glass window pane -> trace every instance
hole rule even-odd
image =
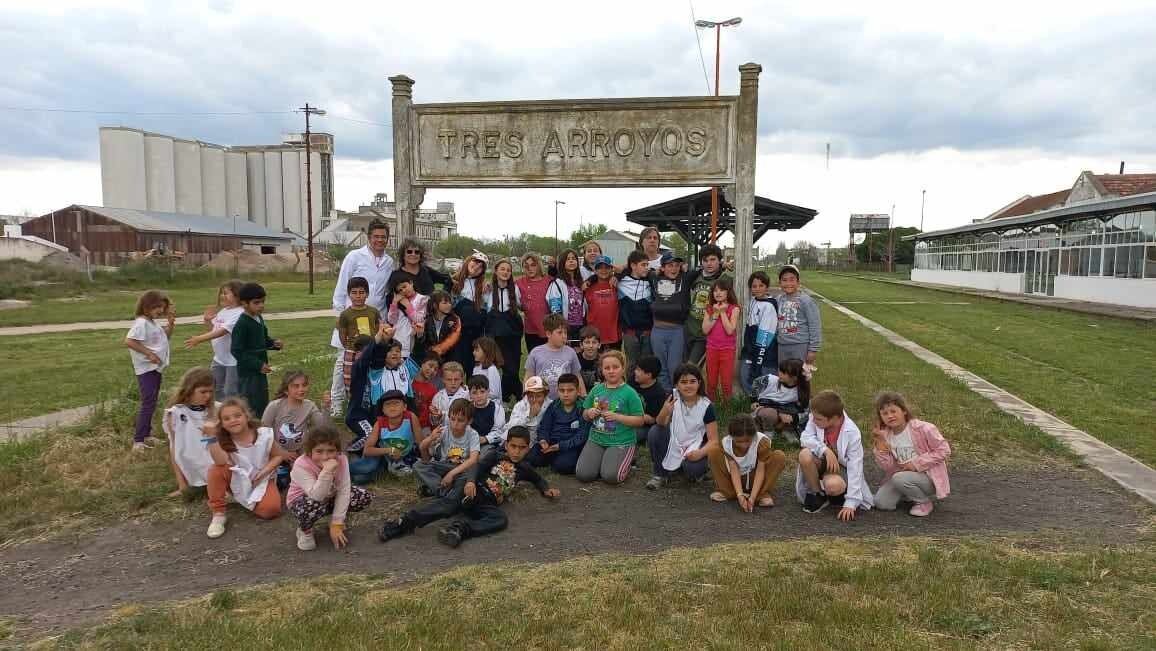
[[[1144,246],[1129,246],[1130,253],[1129,264],[1127,272],[1127,277],[1132,278],[1142,278],[1144,267]]]
[[[1102,275],[1108,277],[1114,276],[1115,251],[1115,247],[1105,247],[1103,250],[1103,254]]]
[[[1145,278],[1156,279],[1156,245],[1148,245],[1146,249]]]
[[[1101,248],[1088,249],[1090,254],[1089,267],[1089,275],[1094,276],[1099,276],[1100,274]]]

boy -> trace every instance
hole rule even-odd
[[[588,306],[587,323],[597,329],[601,336],[600,344],[615,349],[620,348],[619,321],[619,304],[617,292],[611,281],[613,267],[611,259],[606,256],[599,256],[595,262],[596,277],[590,281],[584,292]]]
[[[488,378],[483,375],[474,375],[468,380],[469,399],[473,410],[470,425],[479,434],[480,444],[484,446],[496,444],[501,442],[505,423],[505,412],[501,403],[493,399],[489,392],[490,384]]]
[[[499,507],[520,481],[530,481],[544,497],[552,499],[560,497],[561,493],[538,474],[526,460],[530,447],[530,435],[527,429],[521,426],[512,428],[508,434],[503,454],[479,466],[476,480],[467,484],[464,490],[464,499],[459,503],[444,499],[436,500],[407,512],[396,521],[387,521],[379,535],[383,542],[412,532],[415,528],[454,514],[460,508],[464,517],[459,517],[438,532],[438,541],[455,549],[467,538],[499,532],[506,528],[509,519]]]
[[[282,350],[282,341],[270,339],[262,314],[265,306],[266,290],[258,283],[246,283],[240,288],[238,298],[244,311],[239,317],[232,334],[231,353],[237,361],[238,385],[239,394],[246,399],[253,414],[259,419],[263,414],[268,402],[268,385],[267,376],[271,371],[268,361],[267,350]]]
[[[463,387],[464,375],[464,370],[458,362],[451,361],[445,363],[442,367],[442,383],[443,387],[434,397],[429,409],[431,426],[436,426],[442,423],[450,405],[456,400],[460,399],[469,400],[469,392]]]
[[[552,400],[557,398],[557,381],[560,376],[567,373],[578,374],[583,371],[577,353],[567,345],[568,337],[568,327],[562,314],[554,313],[546,316],[543,320],[543,329],[547,336],[547,343],[538,346],[529,352],[525,364],[526,377],[539,376],[547,383],[548,399]],[[585,393],[584,387],[580,387],[580,392]]]
[[[619,315],[623,348],[629,362],[636,362],[640,357],[652,354],[651,341],[651,334],[653,327],[653,315],[650,307],[653,302],[653,292],[650,280],[649,260],[646,253],[640,250],[630,252],[627,260],[629,273],[620,279],[617,286],[619,305]]]
[[[436,353],[430,352],[426,356],[420,368],[411,385],[416,411],[423,435],[432,430],[431,411],[433,401],[439,390],[436,384],[439,369],[440,359]]]
[[[709,244],[702,247],[699,252],[702,268],[689,274],[687,281],[690,288],[689,314],[686,323],[686,362],[702,366],[704,361],[706,348],[706,339],[701,327],[706,309],[713,301],[710,292],[712,284],[721,277],[732,276],[721,268],[722,252],[718,245]]]
[[[353,439],[347,447],[347,452],[361,452],[379,414],[377,404],[384,392],[381,381],[387,361],[387,345],[392,343],[393,328],[382,320],[374,337],[359,335],[354,342],[355,356],[351,372],[350,397],[348,408],[345,417],[345,422],[353,434]]]
[[[548,405],[539,422],[538,429],[538,444],[531,454],[531,463],[536,467],[550,466],[556,473],[573,475],[579,455],[588,435],[588,424],[582,418],[582,410],[578,401],[580,380],[578,376],[568,373],[559,377],[557,388],[557,399]]]
[[[831,503],[841,507],[837,518],[842,521],[853,521],[859,508],[870,509],[873,505],[873,497],[864,477],[862,440],[860,431],[845,412],[843,402],[837,392],[826,390],[815,395],[810,402],[811,417],[800,438],[799,464],[796,481],[796,492],[805,513],[817,513]]]
[[[352,368],[356,353],[354,343],[358,336],[374,336],[378,330],[381,320],[381,314],[376,308],[367,304],[369,285],[365,277],[352,277],[347,284],[347,291],[351,306],[342,311],[337,320],[337,333],[343,349],[339,354],[342,358],[344,385],[345,393],[350,390]],[[331,395],[332,409],[339,413],[344,395]]]
[[[413,426],[414,415],[408,411],[406,397],[399,390],[385,391],[379,402],[381,414],[363,447],[362,456],[349,462],[350,480],[356,483],[366,483],[374,480],[383,469],[387,469],[393,476],[406,476],[412,473],[412,467],[417,459],[417,447],[423,439]]]
[[[593,326],[585,326],[579,331],[580,345],[579,361],[581,370],[580,375],[582,385],[586,390],[579,393],[583,395],[601,381],[601,371],[599,365],[599,358],[601,351],[601,346],[599,330]]]
[[[778,320],[777,305],[774,298],[769,296],[769,278],[764,271],[755,271],[749,276],[748,283],[750,298],[745,315],[746,319],[743,337],[742,366],[740,381],[745,392],[753,398],[753,383],[755,379],[773,373],[777,373],[778,365],[777,351],[774,346]]]
[[[393,299],[388,310],[386,319],[395,327],[395,339],[401,343],[402,349],[402,356],[406,359],[410,359],[412,354],[415,340],[420,340],[424,335],[428,297],[415,292],[412,278],[407,275],[399,276],[394,289]]]
[[[636,362],[631,385],[642,399],[644,408],[644,425],[636,430],[639,444],[645,442],[650,429],[656,422],[657,417],[667,399],[671,394],[671,390],[666,389],[657,381],[662,369],[660,360],[654,356],[644,356]]]
[[[447,425],[440,426],[419,445],[422,458],[413,465],[419,480],[419,491],[424,496],[436,496],[457,503],[463,498],[465,485],[475,476],[480,450],[478,433],[468,426],[472,415],[472,407],[469,401],[457,400],[450,406]]]
[[[651,344],[655,354],[659,359],[662,370],[659,379],[663,387],[669,390],[675,386],[669,374],[682,363],[685,355],[685,325],[689,309],[689,288],[682,268],[683,258],[668,250],[661,257],[661,272],[654,280],[654,299],[652,310],[654,321]]]
[[[799,291],[800,275],[798,268],[793,265],[786,265],[779,272],[779,286],[782,293],[778,298],[778,359],[780,363],[788,359],[799,359],[813,366],[821,344],[821,324],[819,308],[810,295]]]

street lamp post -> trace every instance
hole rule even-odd
[[[321,116],[326,114],[325,110],[313,107],[307,103],[300,109],[305,115],[305,132],[304,136],[306,155],[306,198],[307,220],[307,247],[308,269],[308,290],[310,295],[314,294],[314,238],[312,216],[311,175],[311,146],[310,115],[317,115]]]
[[[555,216],[555,230],[554,234],[555,238],[554,263],[555,265],[559,264],[557,259],[559,253],[558,246],[559,241],[558,238],[558,205],[566,205],[566,201],[554,200]]]
[[[923,232],[924,222],[924,211],[926,194],[926,190],[924,188],[921,192],[921,211],[920,232]]]
[[[714,28],[716,32],[715,84],[714,95],[719,97],[720,91],[720,54],[721,28],[725,26],[735,26],[741,23],[741,17],[734,17],[723,21],[717,21],[695,20],[695,27],[705,29]],[[719,192],[718,186],[712,186],[711,193],[711,243],[716,243],[718,234]]]

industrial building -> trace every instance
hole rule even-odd
[[[332,220],[322,222],[322,230],[316,234],[316,241],[326,244],[337,244],[351,246],[365,245],[365,232],[370,221],[377,219],[383,220],[389,226],[390,238],[387,247],[392,251],[398,247],[395,202],[389,201],[386,193],[376,193],[370,204],[360,205],[356,212],[334,211]],[[419,210],[416,219],[416,237],[428,251],[433,251],[434,244],[458,233],[454,202],[436,202],[436,208]]]
[[[972,224],[909,236],[916,241],[912,281],[973,288],[1016,294],[1030,294],[1143,308],[1156,308],[1156,174],[1095,174],[1085,170],[1070,189],[1034,196],[1025,196]]]
[[[63,247],[82,259],[86,254],[90,262],[97,265],[118,266],[147,251],[181,254],[184,265],[204,265],[220,252],[250,249],[266,254],[287,253],[301,244],[300,239],[289,233],[277,232],[242,219],[235,220],[199,215],[82,205],[71,206],[25,221],[20,227],[23,236],[30,236]]]
[[[244,220],[272,231],[308,236],[304,134],[292,134],[276,145],[240,146],[228,147],[125,127],[102,127],[99,132],[103,205],[108,208],[121,208],[152,212]],[[315,232],[333,209],[333,136],[326,133],[312,133],[310,139],[312,221]]]

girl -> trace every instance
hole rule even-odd
[[[671,473],[681,469],[690,481],[697,481],[704,476],[708,468],[708,456],[718,445],[717,418],[712,402],[706,396],[701,372],[695,365],[685,364],[676,369],[672,375],[676,388],[667,399],[656,419],[657,423],[650,429],[647,442],[652,461],[653,475],[646,485],[647,489],[656,490],[667,482]]]
[[[504,358],[494,339],[487,337],[481,337],[474,342],[473,353],[474,363],[472,375],[483,375],[487,377],[489,384],[490,397],[500,403],[503,401],[502,392],[502,386],[501,369],[504,363]]]
[[[579,341],[578,335],[585,323],[586,311],[587,307],[583,291],[583,278],[579,270],[580,263],[577,252],[569,248],[561,253],[558,276],[549,283],[546,297],[550,313],[562,313],[568,329],[568,339],[572,345],[577,346]]]
[[[769,278],[764,271],[754,271],[748,279],[748,288],[750,293],[745,322],[740,380],[743,389],[746,394],[753,397],[753,379],[775,372],[778,365],[777,351],[774,346],[775,335],[777,330],[777,309],[775,301],[769,294]]]
[[[766,508],[774,506],[773,491],[780,475],[786,464],[785,454],[780,450],[773,450],[770,438],[757,430],[757,423],[751,415],[738,414],[728,424],[728,436],[724,437],[721,446],[712,451],[709,456],[712,476],[717,490],[710,494],[711,501],[721,502],[736,499],[743,511],[751,513],[755,505]]]
[[[648,270],[658,272],[662,266],[661,259],[661,236],[659,230],[655,227],[645,227],[640,233],[638,241],[636,245],[636,249],[642,251],[646,254],[648,265]]]
[[[925,517],[933,511],[933,499],[944,499],[951,492],[946,462],[952,450],[935,425],[913,418],[903,396],[893,392],[883,392],[875,398],[875,420],[873,428],[873,452],[876,461],[886,474],[886,480],[876,493],[875,506],[883,510],[894,510],[900,501],[909,501],[913,503],[909,513],[917,517]]]
[[[220,284],[216,306],[208,308],[204,313],[204,321],[207,331],[199,335],[187,339],[184,344],[186,349],[190,349],[203,342],[210,341],[214,352],[210,369],[213,375],[216,401],[220,401],[229,396],[236,395],[238,390],[236,361],[231,352],[231,332],[243,310],[239,301],[239,290],[243,283],[239,280],[230,280]]]
[[[522,295],[513,278],[513,268],[509,259],[503,259],[495,264],[490,287],[485,296],[485,308],[487,312],[486,334],[494,339],[501,353],[504,363],[499,386],[491,385],[491,391],[497,393],[500,400],[512,396],[515,400],[521,398],[520,383],[518,373],[521,366],[522,338],[524,330],[522,317],[519,311]]]
[[[277,477],[278,487],[284,490],[288,485],[292,461],[296,459],[301,451],[304,437],[309,430],[324,423],[327,419],[315,403],[307,398],[310,386],[310,377],[303,370],[289,370],[284,375],[280,386],[275,395],[275,399],[268,404],[261,418],[262,426],[272,429],[277,442],[289,455],[288,462],[278,468]]]
[[[651,307],[653,316],[652,347],[655,355],[661,362],[660,382],[667,391],[672,390],[675,382],[670,373],[686,359],[685,342],[685,326],[690,307],[690,283],[682,268],[683,260],[679,255],[668,251],[662,255],[661,271],[654,279],[653,303]]]
[[[583,418],[590,423],[589,437],[579,456],[575,472],[577,479],[588,482],[600,479],[609,484],[620,484],[627,478],[635,452],[636,444],[636,429],[642,426],[644,419],[644,410],[641,398],[625,381],[626,359],[621,351],[609,350],[601,354],[600,363],[604,380],[592,388],[583,403]]]
[[[806,374],[802,360],[790,359],[782,363],[776,375],[767,376],[767,385],[758,396],[757,401],[751,405],[752,412],[763,432],[783,432],[789,430],[797,436],[802,424],[800,417],[810,401],[810,381]]]
[[[450,295],[443,291],[439,290],[430,294],[429,307],[424,337],[427,351],[431,351],[446,360],[461,337],[461,320],[453,311],[453,301]]]
[[[548,312],[546,298],[546,292],[551,280],[546,274],[540,257],[534,253],[526,253],[521,260],[523,275],[515,281],[520,292],[520,303],[525,316],[524,322],[526,351],[530,351],[546,342],[546,337],[542,327],[542,321]]]
[[[215,418],[214,390],[214,377],[210,370],[197,366],[186,371],[170,400],[163,419],[163,427],[171,446],[171,463],[178,488],[168,495],[174,498],[193,486],[206,486],[209,468],[214,464],[208,452],[208,444],[214,440],[214,436],[206,434],[203,430],[205,423]]]
[[[703,332],[706,337],[707,393],[713,400],[719,400],[720,386],[723,400],[729,400],[732,391],[731,381],[736,345],[736,330],[741,311],[730,278],[722,277],[715,281],[711,289],[711,304],[706,308],[702,323]]]
[[[603,255],[601,245],[597,242],[592,240],[585,243],[582,248],[583,252],[583,260],[580,268],[580,272],[583,282],[588,280],[595,275],[595,264],[598,258]]]
[[[219,409],[217,422],[206,423],[206,430],[214,433],[216,439],[207,447],[214,465],[210,467],[207,478],[208,503],[212,516],[207,532],[208,538],[215,539],[223,535],[227,521],[226,512],[226,493],[231,493],[238,504],[251,511],[260,519],[273,519],[281,514],[280,494],[273,479],[273,474],[281,463],[290,457],[276,441],[273,430],[263,426],[253,417],[243,397],[227,398]]]
[[[326,515],[330,515],[329,535],[335,549],[342,549],[348,542],[345,527],[347,513],[362,511],[372,501],[372,494],[360,487],[352,486],[347,458],[341,451],[341,438],[337,429],[328,423],[310,430],[304,439],[302,455],[294,462],[285,505],[298,521],[296,533],[298,550],[309,551],[316,548],[313,528],[317,521]]]
[[[153,447],[159,440],[152,436],[151,426],[162,379],[162,371],[169,365],[170,351],[169,341],[175,324],[175,307],[166,294],[158,290],[148,290],[141,295],[136,306],[134,323],[126,335],[125,344],[129,350],[140,393],[140,407],[137,415],[132,450],[138,451]],[[158,325],[157,320],[165,317],[165,326]]]
[[[473,360],[472,353],[474,340],[483,334],[485,319],[483,302],[486,291],[484,276],[488,262],[484,254],[476,250],[462,265],[455,277],[451,293],[454,298],[454,311],[461,325],[460,336],[455,348],[453,358],[467,368],[472,367]]]

